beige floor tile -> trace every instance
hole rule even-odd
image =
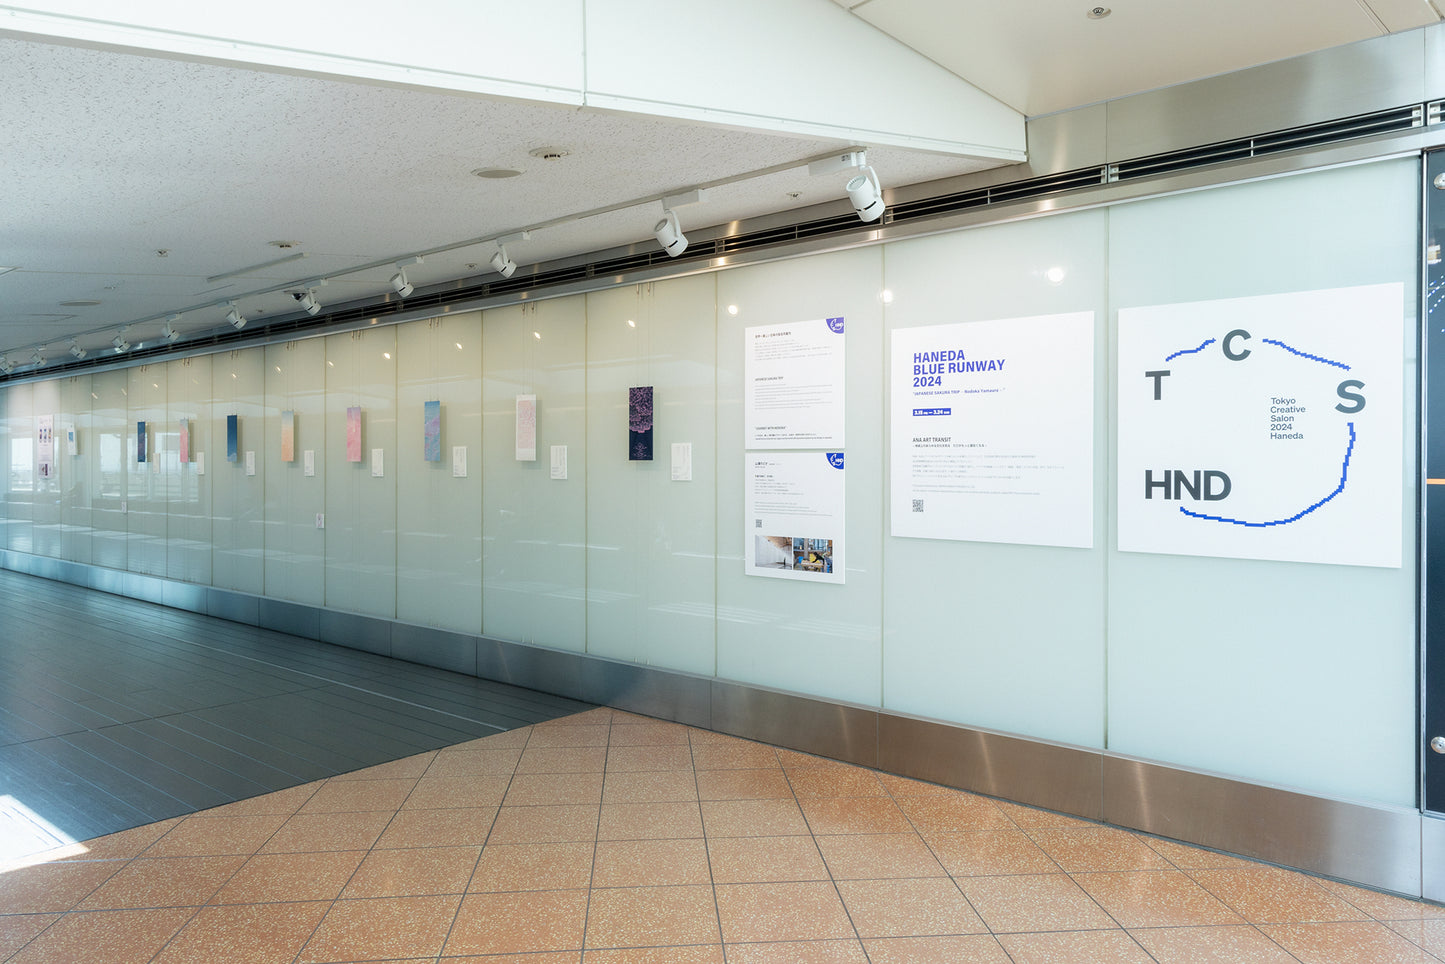
[[[996,933],[1098,929],[1116,929],[1119,925],[1066,874],[958,878],[958,884],[974,908],[991,930]]]
[[[373,846],[395,814],[389,810],[377,812],[324,814],[297,814],[291,817],[262,848],[261,853],[282,853],[357,850],[366,850]]]
[[[248,855],[256,853],[287,822],[288,816],[279,814],[266,815],[214,816],[197,814],[186,818],[153,844],[146,852],[146,857],[170,857],[220,855]]]
[[[732,944],[727,946],[727,964],[869,964],[858,939],[832,939],[800,942],[771,942],[747,944]]]
[[[485,807],[481,808],[404,810],[397,813],[374,846],[378,849],[398,849],[419,847],[480,846],[486,842],[498,812],[497,808]]]
[[[609,744],[612,748],[635,746],[689,745],[688,729],[680,724],[653,721],[645,724],[633,725],[614,725]]]
[[[798,801],[812,833],[816,835],[841,834],[879,834],[912,832],[914,828],[893,800],[886,797],[835,798],[812,798]]]
[[[1271,925],[1262,925],[1259,929],[1305,964],[1438,964],[1438,959],[1382,924],[1375,922],[1333,922]]]
[[[8,914],[30,914],[68,911],[127,865],[124,860],[82,862],[57,862],[32,866],[0,874],[0,905]]]
[[[776,753],[770,746],[742,741],[727,743],[693,743],[693,764],[697,770],[734,769],[754,769],[781,768]]]
[[[1394,921],[1445,919],[1445,906],[1397,896],[1320,878],[1311,879],[1335,896],[1341,898],[1371,917],[1384,922]]]
[[[856,933],[832,882],[790,882],[776,883],[714,885],[724,943],[739,943],[819,940],[856,937]]]
[[[243,961],[249,964],[290,964],[310,937],[330,906],[329,902],[319,902],[205,907],[200,910],[155,960],[155,964],[212,964]]]
[[[1445,961],[1445,918],[1433,918],[1426,920],[1389,921],[1386,925],[1392,930]]]
[[[510,776],[515,770],[522,754],[522,747],[490,747],[467,750],[444,750],[438,753],[424,775],[428,777],[452,777],[486,775]]]
[[[1181,871],[1151,871],[1074,874],[1074,880],[1124,928],[1195,926],[1242,923],[1241,918]]]
[[[336,899],[366,855],[358,852],[335,852],[257,855],[249,859],[221,888],[209,902],[216,904],[241,904],[292,901],[327,901]]]
[[[1002,935],[999,939],[1015,964],[1154,964],[1150,956],[1123,930],[1097,930],[1048,933]]]
[[[501,806],[511,779],[505,775],[473,775],[453,777],[425,777],[419,780],[403,805],[401,809],[445,809]]]
[[[1050,828],[1085,827],[1099,827],[1099,823],[1063,814],[1002,800],[997,800],[993,803],[1020,828],[1026,830]]]
[[[204,905],[248,859],[242,856],[206,856],[180,858],[136,859],[128,864],[77,905],[76,910],[102,910],[196,906]]]
[[[32,855],[33,859],[23,859],[13,864],[0,866],[0,871],[16,866],[22,866],[57,861],[91,861],[115,859],[129,859],[143,853],[153,844],[179,825],[184,818],[174,818],[160,822],[146,825],[85,841],[78,845],[68,845],[51,852]]]
[[[1041,874],[1058,873],[1061,868],[1023,832],[1015,830],[936,834],[927,837],[928,843],[947,872],[955,876],[993,876],[1017,874]]]
[[[520,748],[525,746],[530,738],[533,727],[529,725],[484,737],[458,745],[460,747],[468,749],[486,749],[508,747]],[[444,748],[439,752],[446,753],[449,748]]]
[[[262,814],[272,814],[291,815],[298,811],[326,781],[319,780],[245,800],[238,801],[202,812],[208,816],[240,816]]]
[[[1292,923],[1330,921],[1365,920],[1369,917],[1357,908],[1335,896],[1305,874],[1268,866],[1257,866],[1244,869],[1192,870],[1188,875],[1251,923]]]
[[[604,746],[553,747],[529,746],[522,754],[515,772],[519,774],[534,773],[573,773],[602,772],[606,766],[609,748]]]
[[[482,850],[474,845],[403,850],[377,850],[367,855],[345,886],[342,896],[348,898],[391,897],[465,893]]]
[[[488,844],[542,843],[590,840],[596,840],[600,806],[504,807],[499,810]]]
[[[435,956],[441,951],[461,900],[460,896],[421,896],[338,901],[334,903],[298,958],[299,963],[362,961]]]
[[[332,777],[329,782],[342,782],[350,780],[400,779],[414,779],[424,774],[437,754],[433,750],[386,763],[349,772]]]
[[[631,804],[604,804],[601,808],[601,819],[598,832],[598,840],[649,839],[703,837],[703,830],[698,803],[692,802],[660,802]]]
[[[917,830],[927,836],[935,834],[995,830],[1014,830],[1016,825],[992,801],[978,796],[955,791],[950,795],[895,796],[896,803]]]
[[[1169,862],[1127,831],[1111,828],[1071,828],[1067,829],[1040,829],[1027,832],[1035,843],[1068,873],[1173,869]]]
[[[535,726],[526,748],[560,747],[608,746],[610,725],[579,724],[569,725]]]
[[[695,773],[691,769],[638,772],[609,771],[604,782],[602,803],[680,802],[694,801],[698,799]]]
[[[724,964],[723,948],[718,944],[677,947],[604,949],[588,949],[585,954],[586,964]]]
[[[702,839],[683,839],[602,841],[597,842],[593,868],[592,887],[597,888],[711,884],[707,847]]]
[[[60,918],[60,914],[33,914],[15,915],[5,914],[0,916],[0,960],[6,960],[17,951]]]
[[[707,845],[714,883],[754,883],[827,880],[830,876],[812,836],[773,836],[769,837],[708,838]]]
[[[868,939],[863,942],[871,964],[1011,964],[1009,957],[1000,946],[999,941],[990,935],[970,935],[966,936],[947,936]]]
[[[1297,964],[1296,959],[1254,927],[1241,925],[1175,928],[1146,928],[1132,932],[1134,937],[1153,957],[1158,964]]]
[[[504,802],[508,806],[569,805],[596,804],[601,803],[603,778],[603,773],[599,771],[575,773],[518,773],[512,777]]]
[[[107,911],[66,915],[37,936],[9,960],[6,964],[81,964],[147,964],[197,911],[194,907],[178,908]]]
[[[855,834],[817,837],[817,843],[832,877],[836,879],[946,877],[946,871],[917,833],[873,835]]]
[[[860,938],[953,935],[984,933],[987,929],[952,880],[948,877],[915,879],[838,881],[837,887]]]
[[[691,747],[686,745],[620,746],[613,745],[608,750],[606,767],[609,773],[616,771],[631,772],[691,769],[693,764]]]
[[[577,725],[597,725],[617,723],[622,724],[648,723],[656,722],[650,718],[607,707],[596,707],[537,724],[542,727]]]
[[[563,890],[589,887],[596,844],[591,841],[576,842],[506,845],[489,844],[483,851],[468,888],[472,892],[496,892],[534,890]]]
[[[305,814],[394,810],[400,808],[417,781],[413,779],[383,779],[359,781],[327,781],[302,807],[298,813]]]
[[[584,890],[521,893],[473,893],[466,896],[444,949],[445,956],[533,953],[582,949],[589,893]]]
[[[444,964],[580,964],[582,955],[580,950],[545,952],[532,954],[471,956],[444,958]],[[435,964],[431,960],[414,962],[416,964]],[[399,964],[412,964],[412,962],[399,962]]]
[[[703,801],[700,808],[708,837],[767,836],[808,834],[809,830],[798,804],[792,798],[784,799]]]
[[[741,738],[714,731],[693,727],[688,727],[688,734],[690,743],[695,746],[704,745],[731,745],[750,744],[751,742]]]
[[[730,770],[696,771],[696,781],[700,798],[704,800],[718,800],[792,798],[793,792],[783,772],[779,768],[755,770]]]
[[[644,887],[593,890],[587,913],[586,948],[649,947],[721,942],[712,888],[705,886]]]
[[[1140,835],[1140,839],[1148,846],[1180,869],[1225,868],[1239,868],[1259,866],[1256,862],[1232,855],[1217,852],[1169,840]]]
[[[841,767],[802,768],[785,769],[786,776],[796,797],[800,799],[816,797],[880,797],[888,795],[872,771],[859,768]]]

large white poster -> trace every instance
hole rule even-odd
[[[1074,313],[902,329],[892,332],[891,393],[891,534],[896,536],[1090,548],[1093,544],[1094,313]]]
[[[1403,351],[1404,286],[1388,284],[1120,310],[1119,314],[1118,539],[1119,550],[1384,567],[1401,566]]]
[[[843,318],[829,318],[783,325],[752,327],[745,330],[745,449],[844,448],[845,376],[845,327]]]
[[[745,572],[750,575],[830,583],[844,583],[845,470],[842,452],[786,453],[749,453],[746,465],[746,517],[751,525],[745,536]]]

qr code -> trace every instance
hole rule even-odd
[[[755,519],[755,528],[762,528],[763,524],[763,520],[759,518],[760,519]]]
[[[912,512],[917,513],[924,513],[924,499],[912,499]]]

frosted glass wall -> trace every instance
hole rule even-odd
[[[1409,444],[1402,470],[1404,566],[1390,569],[1117,552],[1115,536],[1117,313],[1122,308],[1388,282],[1416,290],[1417,162],[1393,160],[473,312],[0,390],[0,442],[9,457],[1,539],[10,548],[414,623],[718,677],[1376,802],[1413,805],[1415,739],[1414,464]],[[889,359],[893,333],[918,327],[1064,313],[1093,313],[1091,386],[1074,401],[1092,413],[1091,549],[892,537],[889,510]],[[841,586],[765,578],[745,572],[744,342],[748,328],[838,317],[846,319],[846,574]],[[630,458],[628,397],[632,387],[653,389],[653,458]],[[55,415],[58,476],[35,480],[37,418]],[[1404,397],[1389,401],[1410,440],[1416,434],[1414,357],[1403,359]],[[518,396],[535,396],[534,459],[518,451]],[[439,402],[439,457],[425,458],[427,402]],[[690,445],[691,479],[672,478],[673,444]],[[348,459],[348,407],[360,410],[359,460]],[[238,418],[237,461],[226,460],[227,415]],[[179,419],[190,419],[190,462],[179,460]],[[137,461],[137,422],[147,422],[147,462]],[[77,426],[77,455],[64,454],[64,426]],[[1413,353],[1415,310],[1398,321]],[[283,459],[283,428],[290,426],[294,458]]]

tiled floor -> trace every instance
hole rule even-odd
[[[1445,910],[1202,850],[626,713],[597,709],[117,834],[0,873],[0,961],[114,964],[467,961],[480,964],[885,964],[918,962],[1240,964],[1387,964],[1445,960]]]

